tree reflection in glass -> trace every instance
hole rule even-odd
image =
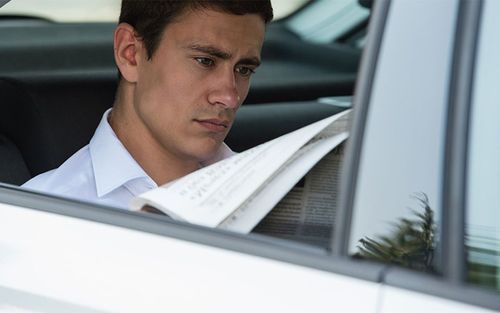
[[[390,263],[425,272],[436,272],[433,264],[433,260],[435,248],[435,235],[436,229],[433,210],[430,208],[428,196],[424,193],[419,193],[413,196],[419,203],[422,208],[421,212],[413,210],[414,219],[401,218],[395,223],[393,223],[393,230],[391,234],[387,236],[377,236],[377,239],[366,237],[359,240],[358,251],[354,256],[359,258],[368,259],[381,262]]]

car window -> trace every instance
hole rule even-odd
[[[471,131],[470,137],[468,174],[469,180],[467,202],[466,229],[466,243],[468,280],[473,283],[500,291],[500,200],[499,196],[500,184],[500,124],[498,120],[500,113],[498,79],[500,72],[500,42],[497,32],[500,27],[500,23],[494,13],[500,11],[500,3],[496,1],[487,1],[483,9],[482,33],[479,39],[472,106]]]
[[[121,0],[93,0],[81,1],[49,0],[45,1],[33,0],[12,0],[1,9],[0,15],[5,15],[34,16],[59,22],[109,22],[116,21],[118,18]],[[310,0],[272,0],[275,19],[280,19],[291,14],[308,2]]]
[[[390,9],[399,12],[390,16],[387,21],[377,66],[380,70],[375,73],[370,105],[367,113],[354,200],[348,253],[356,257],[391,263],[428,272],[439,272],[439,229],[442,197],[441,193],[444,151],[446,132],[446,121],[448,86],[451,66],[449,60],[453,53],[453,31],[456,21],[457,3],[449,1],[437,2],[433,10],[422,10],[426,2],[410,2],[400,1],[392,3]],[[416,19],[412,16],[415,10],[427,12],[425,18]],[[407,33],[423,35],[408,37]]]
[[[9,119],[16,123],[5,123],[6,142],[19,162],[19,166],[9,166],[16,173],[3,177],[0,172],[0,182],[19,185],[40,174],[56,168],[77,151],[87,145],[104,111],[112,105],[116,83],[116,67],[113,59],[112,44],[113,23],[93,23],[97,21],[114,21],[121,1],[116,0],[76,2],[71,3],[52,0],[46,2],[13,0],[0,10],[0,14],[47,18],[55,23],[35,20],[36,24],[21,22],[12,27],[0,27],[4,39],[0,47],[2,77],[8,77],[11,81],[0,82],[10,93],[5,107],[16,106],[16,111],[9,111]],[[235,152],[240,152],[350,107],[352,93],[361,49],[349,47],[343,48],[314,44],[300,38],[284,23],[277,22],[269,26],[263,54],[263,66],[259,68],[252,82],[252,92],[247,99],[247,104],[259,104],[259,107],[243,106],[238,114],[238,121],[231,131],[227,143]],[[315,199],[318,212],[325,212],[316,220],[307,221],[308,226],[301,229],[307,243],[318,244],[309,238],[312,233],[321,233],[322,239],[329,241],[336,213],[337,190],[335,186],[326,199]],[[294,12],[307,4],[307,0],[272,1],[278,18]],[[357,0],[347,0],[336,6],[331,19],[346,20],[342,13],[344,6],[360,8],[366,20],[369,9],[359,7]],[[256,232],[268,234],[270,222],[257,228]],[[338,153],[333,153],[335,169],[342,167]],[[307,103],[287,103],[267,105],[266,102],[281,102],[307,100]],[[289,232],[284,232],[274,237],[289,238]],[[32,111],[34,106],[39,113],[32,115],[22,113]],[[39,131],[38,125],[47,125],[47,131]],[[24,132],[19,131],[17,125],[27,125]],[[255,132],[255,120],[259,121],[259,132]],[[12,55],[17,58],[18,62],[10,62]],[[322,246],[329,247],[329,242],[322,242]],[[26,172],[21,178],[19,168]],[[280,206],[290,206],[291,200]],[[297,183],[296,190],[304,187]],[[294,198],[292,192],[287,200]],[[313,184],[312,188],[321,189]]]

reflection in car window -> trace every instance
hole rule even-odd
[[[366,8],[361,6],[357,0],[338,0],[334,1],[317,1],[312,3],[299,15],[292,17],[287,21],[287,26],[302,38],[309,41],[320,43],[327,43],[336,41],[342,36],[367,19],[370,11]],[[364,36],[358,39],[361,41]]]
[[[497,32],[500,27],[500,22],[494,14],[500,12],[500,2],[494,0],[486,2],[483,8],[482,27],[482,34],[479,40],[477,59],[476,75],[472,103],[472,111],[468,175],[469,179],[467,203],[466,232],[466,242],[468,277],[470,282],[495,289],[500,291],[500,164],[500,124],[498,120],[500,115],[498,79],[500,72],[500,41]]]
[[[439,230],[442,177],[446,127],[447,98],[454,29],[457,3],[450,1],[439,1],[431,11],[424,9],[426,2],[412,1],[391,2],[391,8],[399,12],[388,19],[377,66],[365,127],[353,208],[352,223],[348,251],[350,255],[382,261],[429,272],[439,272]],[[427,11],[425,19],[414,19],[414,13]],[[414,34],[420,33],[426,36],[407,36],[408,32]]]

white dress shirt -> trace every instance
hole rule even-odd
[[[22,186],[31,189],[70,198],[98,203],[125,209],[129,209],[129,203],[132,198],[142,193],[157,187],[157,185],[133,158],[117,137],[108,122],[109,109],[104,114],[89,144],[78,151],[67,160],[58,168],[41,174],[31,179]],[[213,159],[203,162],[205,166],[211,164],[235,154],[224,143]]]

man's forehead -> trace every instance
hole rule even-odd
[[[184,24],[196,22],[205,22],[210,21],[215,24],[221,25],[225,25],[250,24],[261,24],[265,30],[265,23],[261,16],[255,13],[241,14],[234,14],[217,10],[209,9],[189,9],[186,10],[174,19],[173,19],[171,24],[179,23]]]
[[[186,14],[181,18],[170,24],[166,28],[164,32],[163,40],[175,40],[177,46],[188,49],[197,48],[208,50],[213,50],[214,53],[232,55],[236,53],[240,54],[244,54],[250,57],[260,57],[260,52],[264,38],[265,24],[260,16],[256,14],[238,15],[209,10],[198,10]]]

